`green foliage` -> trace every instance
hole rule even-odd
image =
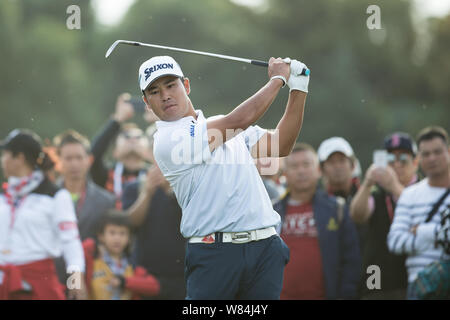
[[[138,96],[137,71],[140,64],[153,55],[169,54],[179,61],[185,74],[191,79],[191,98],[195,106],[203,109],[207,116],[227,113],[261,87],[267,80],[266,69],[213,58],[146,48],[120,47],[107,59],[103,58],[107,49],[115,39],[127,39],[264,60],[272,56],[298,58],[305,62],[312,71],[304,124],[299,139],[318,147],[321,141],[331,136],[343,136],[352,144],[365,169],[369,163],[373,149],[380,148],[384,135],[401,129],[414,135],[423,127],[434,123],[450,130],[450,17],[430,20],[431,47],[421,66],[413,63],[413,52],[418,39],[410,14],[411,1],[325,0],[308,1],[267,0],[268,10],[254,11],[227,1],[183,0],[168,0],[136,1],[119,25],[112,27],[99,26],[89,0],[77,1],[81,9],[81,30],[66,29],[67,7],[74,1],[62,0],[18,0],[0,2],[0,109],[0,135],[4,136],[15,127],[29,127],[44,137],[50,137],[67,128],[73,128],[92,137],[113,111],[116,98],[123,91]],[[276,126],[287,100],[287,91],[285,87],[258,125],[271,128]],[[368,30],[366,9],[372,3],[381,7],[382,30]]]

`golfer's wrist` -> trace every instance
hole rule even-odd
[[[277,80],[281,81],[282,86],[280,87],[284,87],[287,83],[287,81],[285,77],[281,75],[275,75],[270,78],[270,81],[277,81]]]

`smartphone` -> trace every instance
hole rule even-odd
[[[386,150],[375,150],[373,154],[373,162],[375,165],[375,166],[384,168],[387,166],[388,162],[388,154]]]
[[[131,97],[130,99],[125,102],[127,102],[132,104],[135,112],[141,114],[145,113],[146,110],[146,106],[142,99],[142,97]]]

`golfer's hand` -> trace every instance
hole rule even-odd
[[[116,104],[116,109],[114,114],[113,117],[117,122],[122,123],[134,117],[134,108],[132,104],[126,101],[130,99],[131,95],[128,93],[122,93],[118,98]]]
[[[271,57],[269,61],[268,72],[269,79],[270,79],[274,76],[283,76],[286,80],[287,81],[289,80],[290,72],[290,65],[284,61],[280,58],[274,59],[276,58]]]
[[[290,89],[290,92],[294,90],[302,91],[303,92],[307,93],[308,91],[308,86],[310,77],[305,75],[301,75],[302,72],[304,68],[307,68],[305,64],[297,60],[291,60],[290,67],[291,72],[290,77],[288,81],[288,85]]]

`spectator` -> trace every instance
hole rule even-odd
[[[387,235],[392,222],[397,201],[404,188],[417,182],[417,163],[416,159],[417,149],[415,142],[407,133],[393,133],[384,140],[384,148],[388,153],[388,166],[384,168],[371,165],[367,171],[364,181],[351,203],[351,217],[357,223],[367,223],[368,227],[366,245],[363,258],[363,271],[373,264],[381,269],[381,288],[377,290],[368,290],[365,279],[363,279],[361,287],[364,299],[402,299],[406,298],[407,276],[405,264],[406,255],[395,255],[389,252],[387,245]]]
[[[134,116],[133,104],[127,102],[131,95],[125,93],[119,96],[116,105],[116,110],[112,118],[94,139],[92,146],[92,153],[94,160],[90,171],[93,181],[98,185],[115,194],[118,201],[117,205],[120,207],[120,199],[122,194],[123,188],[126,183],[134,181],[138,177],[144,178],[146,170],[146,161],[148,161],[148,141],[141,129],[133,123],[123,124]],[[116,162],[111,169],[104,162],[104,157],[109,145],[115,137],[116,139],[115,147],[113,152],[113,156]]]
[[[318,148],[318,154],[322,170],[325,189],[331,194],[345,198],[348,204],[352,198],[355,195],[359,187],[359,179],[352,174],[358,169],[357,161],[352,148],[346,140],[340,137],[333,137],[323,141]]]
[[[65,190],[58,190],[43,173],[53,165],[47,154],[43,152],[40,139],[34,132],[16,129],[10,133],[1,144],[2,152],[1,162],[3,171],[8,180],[4,187],[5,193],[0,196],[0,268],[2,280],[0,286],[0,299],[65,299],[63,286],[59,284],[52,258],[58,257],[62,253],[68,267],[66,271],[74,276],[82,277],[80,272],[84,272],[84,259],[76,221],[76,217],[69,193]],[[82,299],[86,296],[82,280],[80,288],[69,288],[69,298]]]
[[[307,144],[297,144],[292,152],[285,160],[285,173],[288,189],[286,196],[273,207],[281,215],[282,221],[280,234],[290,249],[290,262],[285,268],[283,288],[281,299],[353,299],[357,297],[357,288],[360,275],[360,256],[356,231],[352,221],[350,220],[347,207],[344,201],[339,201],[322,190],[317,188],[320,175],[319,161],[315,150]]]
[[[359,178],[355,174],[359,169],[359,163],[356,159],[354,152],[350,144],[343,137],[333,137],[323,141],[320,145],[318,151],[318,155],[322,171],[325,190],[331,195],[338,196],[344,198],[349,207],[352,199],[359,187]],[[363,224],[356,225],[361,255],[363,255],[367,232],[367,226]]]
[[[59,186],[67,189],[70,193],[76,212],[81,240],[95,237],[101,217],[108,209],[113,208],[115,204],[115,197],[95,184],[88,175],[92,159],[90,152],[90,144],[87,138],[73,130],[69,130],[55,137],[54,144],[56,145],[60,163],[61,177],[58,182]]]
[[[103,218],[98,231],[98,242],[90,238],[86,239],[83,243],[86,260],[86,281],[89,292],[90,299],[97,300],[121,300],[138,299],[141,295],[154,295],[158,293],[159,289],[159,283],[153,276],[148,274],[143,268],[139,267],[133,268],[130,262],[129,255],[131,230],[128,219],[124,212],[111,209],[107,213]]]
[[[402,193],[398,201],[393,221],[388,236],[388,247],[394,254],[407,254],[406,265],[408,273],[408,280],[407,299],[417,299],[416,295],[412,288],[412,284],[419,272],[432,262],[450,258],[444,251],[441,246],[436,245],[436,241],[442,240],[435,237],[439,232],[441,219],[439,214],[430,215],[436,205],[435,213],[439,213],[450,205],[450,199],[448,195],[450,190],[450,151],[447,131],[440,127],[427,127],[420,132],[417,139],[419,162],[422,170],[426,178],[420,182],[406,188]]]
[[[169,184],[156,165],[148,170],[146,181],[142,182],[138,181],[133,182],[126,186],[122,199],[124,209],[128,210],[131,223],[136,231],[136,239],[133,253],[134,263],[143,267],[158,279],[161,289],[158,295],[151,297],[153,299],[184,299],[185,295],[184,270],[185,240],[180,233],[181,209]]]

